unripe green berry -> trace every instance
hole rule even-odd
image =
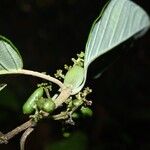
[[[83,116],[87,117],[91,117],[93,114],[92,110],[90,108],[82,106],[80,110],[83,115]]]
[[[36,101],[40,98],[42,97],[44,92],[43,87],[40,87],[33,92],[33,93],[28,99],[23,106],[23,113],[26,114],[30,114],[35,110],[34,106],[36,105]]]
[[[49,113],[53,112],[55,108],[55,104],[53,100],[49,98],[46,98],[45,101],[44,106],[43,104],[42,110]]]
[[[79,114],[75,112],[72,114],[72,118],[75,119],[79,118]]]
[[[45,102],[45,98],[41,97],[41,98],[37,100],[39,101],[36,101],[37,108],[40,110],[44,109],[43,108],[43,106]]]
[[[68,132],[64,132],[63,135],[63,137],[67,138],[70,137],[70,133]]]

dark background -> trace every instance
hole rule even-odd
[[[92,109],[94,113],[93,118],[81,119],[76,122],[76,126],[71,127],[72,133],[71,137],[67,139],[63,139],[61,130],[62,126],[61,122],[55,122],[51,120],[45,120],[39,123],[36,129],[29,138],[27,142],[27,149],[46,150],[72,150],[76,149],[81,150],[134,150],[150,150],[150,144],[150,78],[149,80],[150,72],[150,31],[145,36],[135,41],[131,39],[114,50],[114,53],[109,53],[95,62],[90,66],[87,84],[94,90],[90,97],[93,101]],[[24,68],[43,72],[45,71],[53,75],[57,69],[62,68],[65,63],[69,64],[71,58],[84,49],[85,45],[91,25],[94,20],[107,0],[27,0],[0,0],[0,34],[10,39],[16,46],[19,50],[23,58],[24,64]],[[0,130],[5,133],[26,121],[27,119],[22,112],[22,105],[35,88],[36,84],[41,82],[41,80],[33,77],[25,76],[14,76],[1,77],[1,82],[9,83],[7,88],[0,93]],[[96,80],[93,79],[93,75],[99,68],[99,62],[102,60],[112,60],[118,53],[120,56],[108,70],[104,72],[102,76]],[[18,135],[6,145],[0,145],[0,150],[5,150],[10,149],[15,150],[19,149],[19,141],[20,135]],[[141,6],[150,14],[149,2],[145,0],[135,0]]]

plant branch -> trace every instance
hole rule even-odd
[[[17,127],[11,131],[5,134],[2,134],[0,131],[0,144],[4,144],[3,143],[7,144],[9,140],[15,136],[16,135],[23,131],[32,127],[36,125],[36,122],[34,120],[30,119],[30,120]],[[56,109],[64,103],[68,98],[71,94],[71,89],[69,88],[63,88],[61,91],[60,95],[54,100],[56,106],[55,110]],[[44,113],[43,111],[43,117],[48,117],[49,115],[48,113]]]
[[[23,69],[19,69],[17,70],[7,70],[9,71],[4,70],[0,71],[0,75],[7,74],[20,74],[29,75],[44,79],[54,83],[61,87],[62,90],[64,87],[63,83],[62,82],[55,78],[50,76],[51,75],[48,75],[35,71]]]
[[[62,90],[60,94],[54,102],[55,102],[56,109],[57,108],[60,106],[68,99],[71,94],[72,90],[69,88],[66,88],[62,89]]]
[[[14,137],[14,136],[27,129],[36,125],[36,123],[31,119],[21,125],[17,127],[11,131],[5,134],[2,134],[1,132],[0,139],[0,144],[4,144],[3,143],[7,144],[10,139]]]

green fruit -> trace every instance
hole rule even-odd
[[[37,100],[42,97],[44,92],[43,87],[40,87],[33,92],[33,93],[28,99],[23,106],[23,113],[26,114],[30,114],[35,110],[34,106],[35,108],[36,102]]]
[[[84,68],[80,66],[76,65],[74,65],[67,73],[64,78],[64,84],[67,86],[72,87],[70,88],[75,89],[80,86],[83,81],[84,77]]]
[[[91,117],[93,114],[92,110],[90,108],[82,106],[80,110],[83,115],[83,116],[87,117]]]
[[[42,97],[36,101],[36,105],[39,110],[42,110],[43,108],[43,106],[45,102],[45,98]]]
[[[64,132],[63,135],[63,137],[67,138],[70,137],[70,133],[68,132]]]
[[[40,110],[42,110],[49,113],[53,111],[55,108],[55,104],[51,98],[42,98],[44,97],[41,98],[37,101],[36,102],[37,108]]]
[[[49,113],[53,112],[55,108],[55,104],[53,100],[49,98],[46,98],[42,108],[42,110]]]
[[[79,114],[74,112],[72,115],[72,118],[75,119],[79,118]]]

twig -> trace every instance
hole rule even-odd
[[[0,144],[4,144],[2,143],[6,144],[8,143],[8,141],[16,135],[25,130],[28,128],[35,126],[37,124],[31,119],[21,125],[17,127],[11,131],[5,134],[2,134],[1,132],[0,139]]]
[[[55,120],[66,119],[68,118],[68,112],[61,112],[60,114],[54,115],[51,117]]]
[[[20,140],[20,150],[24,150],[25,148],[25,143],[27,138],[31,133],[32,131],[33,133],[34,128],[30,128],[30,126],[23,134]]]
[[[17,70],[8,70],[10,71],[2,70],[0,73],[0,75],[5,74],[21,74],[35,76],[39,78],[41,78],[52,82],[56,84],[62,88],[64,88],[64,86],[62,82],[55,78],[50,76],[51,75],[48,75],[35,71],[23,69],[19,69]]]

